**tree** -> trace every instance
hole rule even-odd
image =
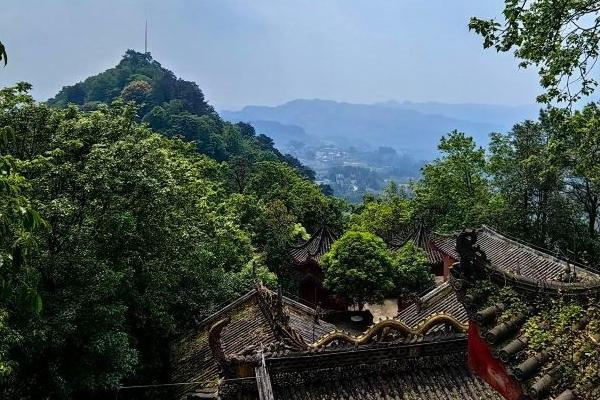
[[[390,291],[393,287],[393,270],[392,263],[388,249],[382,239],[368,232],[348,231],[333,244],[329,252],[323,256],[322,261],[325,274],[324,284],[326,288],[356,304],[362,309],[365,303],[371,303],[381,301]]]
[[[504,231],[543,247],[552,247],[560,241],[568,238],[574,229],[574,220],[569,220],[574,214],[571,203],[563,196],[564,182],[564,172],[561,163],[554,155],[553,149],[559,129],[554,113],[542,112],[539,122],[528,121],[518,124],[506,135],[494,134],[491,141],[489,171],[494,185],[497,189],[496,194],[495,225]]]
[[[541,86],[547,91],[538,97],[539,102],[549,102],[553,100],[573,102],[584,96],[591,94],[597,85],[597,80],[590,75],[598,57],[600,34],[600,3],[596,0],[504,0],[503,20],[472,18],[468,27],[483,37],[483,48],[493,47],[499,52],[507,52],[513,50],[515,55],[520,61],[519,66],[525,68],[533,65],[538,68]]]
[[[422,220],[429,226],[444,231],[453,231],[462,229],[466,226],[478,226],[486,219],[490,200],[490,192],[486,174],[486,162],[484,149],[477,146],[473,139],[461,132],[453,131],[441,139],[438,149],[443,153],[441,157],[426,165],[423,169],[422,179],[413,184],[415,218]]]
[[[563,125],[559,139],[560,145],[556,147],[556,154],[566,161],[567,174],[567,190],[574,200],[580,204],[584,211],[587,221],[587,232],[591,240],[597,238],[597,226],[600,209],[600,166],[598,162],[600,158],[600,137],[598,133],[600,129],[600,109],[596,103],[592,103],[585,106],[581,111],[577,111],[567,120],[567,124]]]
[[[390,240],[395,235],[399,234],[406,226],[410,222],[411,214],[410,202],[406,194],[402,192],[394,181],[391,181],[378,198],[367,199],[358,209],[356,213],[352,216],[351,222],[353,230],[370,232],[386,240]]]
[[[121,95],[125,101],[132,101],[140,105],[144,103],[150,94],[152,89],[151,85],[147,82],[143,80],[135,80],[130,83],[122,90]]]
[[[401,299],[413,294],[418,294],[434,286],[434,276],[430,272],[430,266],[427,256],[423,250],[417,247],[411,242],[407,242],[404,246],[397,251],[393,252],[392,258],[392,262],[394,270],[393,278],[394,282],[394,288],[393,293]]]
[[[20,334],[13,329],[11,319],[29,318],[42,311],[42,300],[37,290],[38,276],[28,263],[28,257],[36,245],[34,236],[39,227],[45,227],[45,222],[31,204],[29,200],[24,194],[29,184],[26,178],[20,174],[17,162],[7,151],[17,138],[14,128],[0,124],[0,184],[0,382],[4,382],[12,372],[16,362],[7,356],[11,348],[20,343]],[[24,94],[31,86],[21,83],[16,88],[0,90],[1,105],[12,107],[27,98]]]
[[[135,109],[120,102],[87,114],[74,107],[54,109],[35,102],[29,97],[11,88],[0,93],[0,125],[20,133],[8,150],[28,181],[22,192],[48,221],[49,231],[36,233],[38,245],[27,261],[44,302],[44,312],[36,318],[23,318],[13,313],[1,323],[16,332],[21,341],[9,350],[16,360],[4,394],[11,398],[90,398],[102,396],[129,379],[139,382],[165,381],[169,340],[192,326],[195,319],[211,313],[219,304],[245,287],[232,287],[234,282],[248,282],[248,264],[255,257],[249,236],[235,220],[234,216],[220,209],[229,193],[221,177],[221,168],[215,161],[196,153],[194,147],[179,140],[168,139],[135,122]]]
[[[326,197],[315,183],[301,177],[288,165],[274,161],[263,161],[256,163],[244,186],[245,193],[253,195],[266,202],[280,199],[291,214],[310,232],[314,232],[325,224],[334,229],[341,226],[341,208],[344,206],[334,199]],[[239,175],[234,175],[235,179],[239,179]]]

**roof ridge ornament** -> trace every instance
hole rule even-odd
[[[217,363],[222,374],[226,377],[230,378],[235,376],[235,371],[233,371],[223,348],[221,340],[221,335],[223,330],[231,321],[231,317],[226,317],[213,324],[209,330],[208,335],[208,344],[212,354]]]
[[[481,265],[489,261],[488,260],[486,255],[477,243],[477,231],[473,229],[465,229],[458,235],[456,243],[456,250],[460,256],[460,260],[458,264],[458,268],[463,275],[471,277],[475,276],[479,272],[481,272]]]
[[[276,294],[263,285],[259,285],[257,288],[259,306],[274,331],[277,338],[287,347],[298,350],[303,350],[308,347],[302,336],[293,329],[289,323],[290,318],[284,309],[284,301],[281,286]]]
[[[398,320],[390,318],[383,319],[370,326],[364,333],[355,336],[343,331],[335,330],[322,336],[314,342],[308,345],[310,348],[317,349],[323,348],[336,341],[350,344],[356,346],[370,344],[376,337],[380,342],[392,334],[392,330],[406,337],[425,335],[428,331],[437,326],[444,325],[448,326],[458,333],[464,333],[468,329],[467,325],[463,324],[450,314],[436,312],[413,328]]]

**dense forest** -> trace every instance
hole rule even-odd
[[[288,256],[288,245],[324,224],[341,230],[344,203],[326,195],[310,180],[310,171],[275,150],[267,137],[256,134],[250,125],[224,123],[208,104],[195,84],[179,80],[146,55],[129,51],[117,67],[64,90],[46,104],[35,102],[28,94],[31,85],[23,83],[0,91],[0,125],[2,129],[2,223],[3,307],[1,312],[0,361],[4,396],[11,398],[103,398],[120,383],[168,382],[168,343],[223,302],[251,288],[256,278],[273,285]]]
[[[384,237],[400,230],[402,222],[421,223],[439,232],[455,232],[469,226],[491,225],[509,235],[550,251],[561,257],[586,263],[596,269],[600,246],[598,235],[598,213],[600,209],[600,185],[597,160],[600,155],[598,132],[600,117],[600,108],[594,102],[575,112],[562,109],[549,109],[541,112],[539,120],[518,123],[506,134],[492,133],[489,149],[478,146],[472,138],[462,132],[454,131],[442,137],[439,145],[440,157],[425,166],[420,179],[411,183],[408,191],[393,189],[397,194],[390,197],[388,189],[381,197],[366,196],[362,205],[358,206],[352,219],[360,222],[358,226]]]
[[[53,98],[48,101],[48,105],[58,107],[75,104],[88,111],[95,110],[101,103],[109,103],[118,98],[137,104],[137,120],[145,122],[155,131],[163,133],[170,137],[176,136],[195,143],[197,151],[219,161],[231,160],[237,157],[242,157],[250,162],[263,161],[282,161],[294,168],[302,175],[313,180],[315,174],[292,157],[283,155],[273,147],[273,141],[265,135],[257,135],[253,127],[245,123],[231,124],[223,121],[211,106],[205,101],[204,96],[196,83],[177,78],[172,72],[164,68],[147,53],[143,54],[129,49],[117,66],[74,85],[65,87]]]
[[[488,224],[511,236],[598,269],[600,193],[600,106],[593,102],[577,110],[572,102],[594,90],[586,60],[598,58],[599,26],[564,34],[565,22],[596,14],[598,9],[567,0],[558,18],[551,0],[537,0],[527,9],[506,0],[504,26],[493,20],[472,19],[470,27],[484,37],[484,46],[503,51],[513,50],[524,66],[538,65],[544,92],[539,99],[569,101],[570,108],[544,104],[538,120],[516,121],[511,131],[491,133],[489,147],[480,147],[468,133],[449,131],[439,140],[439,157],[422,168],[421,177],[405,187],[391,181],[379,196],[366,195],[360,204],[351,205],[330,195],[331,189],[315,185],[313,172],[294,158],[276,151],[270,138],[257,133],[250,124],[224,122],[207,101],[197,84],[181,80],[146,54],[128,50],[118,66],[64,89],[47,102],[36,102],[30,95],[31,85],[23,82],[0,91],[0,397],[10,399],[113,399],[116,386],[169,382],[169,345],[226,301],[250,289],[258,279],[269,286],[294,291],[288,275],[289,247],[325,225],[340,236],[323,259],[326,287],[356,305],[378,301],[387,296],[413,296],[432,285],[423,252],[411,245],[392,252],[385,243],[398,233],[418,224],[443,233]],[[562,79],[581,72],[580,91],[561,90]],[[148,393],[131,393],[132,398],[153,398]],[[7,62],[5,48],[0,44],[0,62]]]

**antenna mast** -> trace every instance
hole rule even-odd
[[[147,37],[147,32],[148,28],[147,19],[145,22],[145,54],[149,53],[148,52],[147,47],[148,42]]]

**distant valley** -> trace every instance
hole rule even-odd
[[[497,131],[504,132],[517,122],[527,119],[536,119],[539,109],[538,105],[512,106],[468,103],[462,104],[452,104],[435,102],[402,102],[392,101],[370,104],[353,104],[320,99],[306,100],[300,99],[277,106],[247,106],[238,111],[219,111],[224,119],[234,122],[249,122],[255,127],[257,132],[265,134],[273,139],[277,148],[296,157],[316,171],[318,180],[331,186],[337,195],[352,201],[360,200],[365,192],[379,192],[391,178],[402,184],[418,176],[420,168],[424,162],[435,157],[438,142],[443,135],[454,129],[461,130],[474,137],[479,145],[487,145],[489,133]]]

